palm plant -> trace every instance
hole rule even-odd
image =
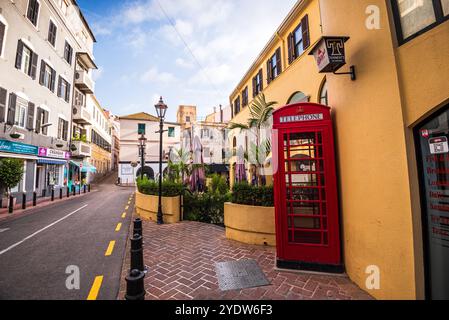
[[[261,141],[261,135],[262,129],[269,127],[271,117],[274,110],[274,106],[278,103],[273,101],[267,103],[265,95],[261,92],[253,101],[249,107],[250,112],[250,116],[247,124],[233,123],[229,123],[229,129],[239,129],[242,131],[246,131],[254,134],[256,142],[252,147],[256,164],[256,175],[259,186],[262,184],[260,173],[262,166],[262,158],[265,158],[271,150],[271,143],[268,137],[265,141]]]
[[[191,160],[190,153],[185,151],[182,147],[181,149],[175,150],[171,157],[174,159],[170,159],[170,163],[171,162],[173,166],[175,166],[181,177],[181,182],[184,183],[185,181],[185,176],[191,175],[190,174],[190,164]]]

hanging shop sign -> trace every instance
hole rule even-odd
[[[24,144],[22,143],[5,140],[0,140],[0,151],[3,152],[20,154],[31,155],[38,155],[38,147],[33,145]]]
[[[39,148],[39,156],[42,157],[46,157],[50,158],[61,159],[70,160],[71,156],[71,153],[65,151],[52,149],[46,148]]]

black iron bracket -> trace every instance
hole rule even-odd
[[[354,81],[358,78],[356,78],[356,73],[355,66],[351,66],[350,68],[350,72],[340,72],[342,73],[333,72],[334,75],[351,75],[351,80]]]

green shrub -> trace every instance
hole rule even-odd
[[[214,193],[225,194],[229,192],[229,189],[226,181],[222,176],[217,174],[213,174],[211,177],[212,181],[211,182],[210,188],[212,193]]]
[[[196,221],[206,223],[217,224],[222,225],[224,222],[224,203],[230,201],[230,194],[228,193],[221,194],[217,193],[207,192],[209,193],[186,193],[184,196],[184,219],[191,221]]]
[[[12,188],[19,184],[23,177],[24,172],[23,161],[18,159],[6,158],[0,159],[0,186],[6,190],[7,196],[9,196]]]
[[[159,195],[159,183],[152,180],[149,180],[146,176],[142,179],[138,178],[137,183],[138,191],[146,195],[151,195],[155,196]],[[184,188],[185,187],[181,184],[169,181],[163,181],[162,186],[162,197],[173,197],[181,195]]]
[[[274,207],[274,190],[272,186],[252,186],[245,182],[235,184],[232,191],[232,203],[253,206]]]

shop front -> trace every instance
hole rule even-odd
[[[51,189],[56,188],[61,188],[66,186],[67,182],[68,162],[71,156],[69,152],[46,148],[39,148],[39,157],[37,161],[35,187],[37,194],[50,192]]]
[[[72,159],[69,163],[68,186],[71,191],[75,187],[77,191],[78,188],[83,186],[92,182],[97,171],[96,167],[86,162],[77,161]]]

